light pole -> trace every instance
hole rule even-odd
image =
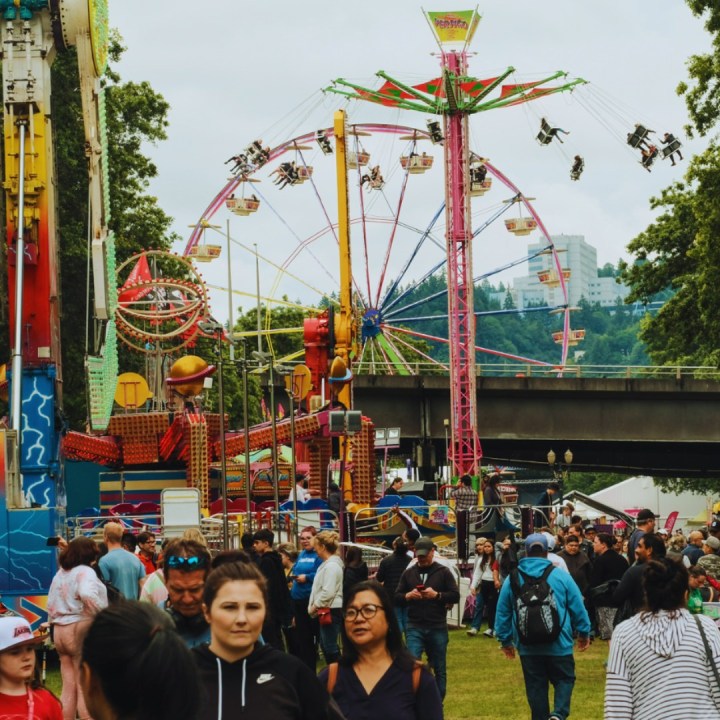
[[[295,432],[295,382],[294,367],[278,366],[276,368],[277,372],[285,377],[285,385],[289,400],[290,426],[291,464],[291,488],[296,482]],[[298,510],[297,505],[298,499],[297,487],[293,493],[294,538],[296,547],[299,547],[299,525]]]
[[[280,530],[279,511],[279,506],[280,502],[279,495],[278,454],[277,445],[277,416],[275,402],[275,371],[287,371],[283,366],[275,366],[272,354],[264,351],[253,351],[252,355],[259,364],[267,366],[269,373],[269,390],[271,410],[271,446],[272,480],[274,493],[275,513],[275,526],[279,537]]]
[[[551,448],[547,454],[547,461],[552,470],[554,479],[561,482],[561,493],[563,486],[570,477],[570,471],[573,460],[573,452],[568,448],[563,455],[563,462],[557,461],[556,454]]]
[[[247,340],[242,337],[243,353],[243,357],[240,363],[242,374],[243,400],[243,425],[245,440],[245,447],[244,458],[246,513],[246,524],[247,532],[252,532],[251,494],[250,481],[250,460],[249,437],[249,411],[248,388],[248,370],[249,362],[247,354]]]
[[[223,377],[223,367],[222,342],[224,329],[221,323],[206,321],[198,324],[199,329],[206,334],[215,336],[217,341],[216,346],[218,386],[219,421],[220,447],[221,473],[221,489],[223,524],[223,549],[227,550],[229,546],[229,529],[227,499],[227,472],[225,426],[225,411]]]
[[[446,457],[445,482],[446,484],[450,482],[450,466],[449,445],[448,436],[450,421],[447,417],[443,421],[444,427],[445,441]]]

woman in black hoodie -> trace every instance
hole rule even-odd
[[[228,720],[235,718],[273,720],[327,720],[329,699],[326,691],[309,668],[295,657],[258,642],[268,608],[266,580],[253,564],[229,563],[212,571],[206,581],[204,592],[204,613],[211,630],[211,644],[193,649],[205,692],[200,720]]]

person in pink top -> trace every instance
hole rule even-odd
[[[88,538],[81,537],[72,540],[59,556],[60,568],[52,581],[48,596],[48,615],[52,624],[54,641],[60,660],[63,685],[61,698],[64,720],[75,720],[77,711],[81,720],[90,718],[79,685],[82,643],[85,634],[94,616],[108,605],[107,590],[91,566],[97,559],[98,551],[95,542]]]

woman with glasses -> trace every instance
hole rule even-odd
[[[339,663],[332,663],[320,673],[320,680],[329,691],[348,720],[377,720],[382,717],[396,720],[443,720],[442,701],[433,676],[424,666],[413,658],[404,646],[390,597],[385,589],[376,581],[365,581],[354,586],[344,600],[342,633],[343,649]]]
[[[262,718],[266,720],[328,720],[329,696],[311,670],[297,658],[267,645],[261,645],[259,639],[269,606],[266,580],[258,568],[251,563],[225,563],[211,572],[205,584],[203,610],[211,631],[210,645],[196,647],[193,651],[204,691],[200,720],[231,720],[235,718]]]

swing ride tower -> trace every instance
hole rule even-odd
[[[468,76],[468,48],[480,20],[477,10],[456,12],[427,12],[426,17],[438,42],[441,77],[410,87],[381,70],[376,74],[385,81],[377,91],[340,79],[327,90],[349,98],[440,116],[442,122],[428,120],[429,138],[435,143],[442,143],[444,150],[446,236],[451,404],[451,440],[448,450],[448,461],[457,476],[479,474],[482,453],[478,430],[478,414],[476,404],[475,340],[476,336],[473,294],[472,232],[469,171],[471,162],[468,140],[469,116],[475,113],[522,103],[557,92],[566,91],[585,81],[579,79],[552,86],[542,85],[567,76],[562,71],[535,82],[509,85],[502,82],[515,71],[512,66],[496,78],[480,79]],[[491,94],[500,87],[499,97]]]

